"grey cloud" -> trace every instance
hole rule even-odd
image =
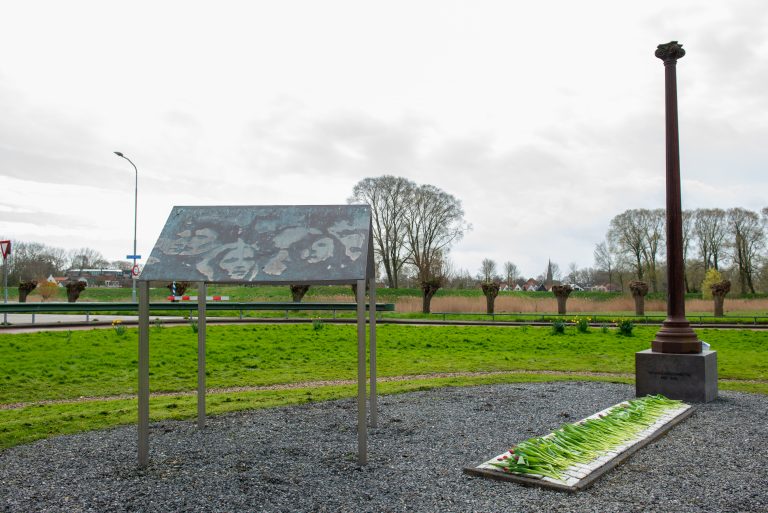
[[[15,207],[7,204],[0,203],[0,218],[5,223],[21,223],[39,225],[37,226],[45,225],[69,229],[72,228],[84,228],[100,226],[99,221],[94,218],[94,223],[84,222],[83,218],[71,216],[63,215],[61,213],[42,210],[28,210],[30,209],[19,210]]]
[[[0,111],[8,113],[0,118],[0,160],[3,164],[0,171],[2,175],[31,182],[94,186],[109,189],[119,189],[119,172],[113,167],[105,165],[107,154],[101,160],[95,155],[102,144],[88,120],[75,120],[52,111],[26,107],[22,98],[3,88],[0,93],[9,92],[9,96],[0,94]]]
[[[412,170],[419,158],[418,151],[423,127],[418,121],[405,119],[393,123],[384,121],[359,113],[337,113],[321,119],[306,120],[301,113],[289,112],[284,116],[270,116],[254,122],[244,136],[243,148],[246,153],[247,165],[255,170],[269,169],[286,173],[297,174],[348,175],[405,174]]]

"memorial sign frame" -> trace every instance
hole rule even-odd
[[[198,283],[198,349],[197,426],[201,429],[205,426],[206,362],[206,305],[207,285],[214,283],[287,285],[356,285],[358,405],[358,465],[367,465],[366,329],[365,304],[366,283],[369,291],[369,299],[370,421],[372,427],[377,427],[376,352],[376,289],[372,234],[371,211],[369,205],[301,205],[297,206],[174,206],[139,278],[138,417],[138,465],[143,468],[149,461],[149,286],[152,281],[188,281]]]

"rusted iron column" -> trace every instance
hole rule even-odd
[[[667,317],[652,344],[652,351],[664,353],[701,353],[701,343],[685,317],[684,288],[684,269],[682,243],[682,224],[677,101],[676,70],[676,61],[684,56],[685,52],[676,40],[669,43],[658,45],[655,56],[663,60],[665,68],[666,152],[666,215],[668,296]]]

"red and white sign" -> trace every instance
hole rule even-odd
[[[196,301],[198,298],[198,296],[191,296],[187,295],[181,296],[176,296],[170,295],[166,298],[170,301]],[[225,301],[229,300],[229,296],[206,296],[206,301]]]
[[[138,276],[140,273],[139,265],[137,264],[133,266],[132,271],[133,276]]]
[[[10,256],[11,250],[11,241],[9,240],[3,240],[1,241],[0,242],[0,251],[2,254],[3,259],[6,259],[9,254]]]

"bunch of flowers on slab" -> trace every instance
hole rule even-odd
[[[680,408],[682,402],[669,399],[661,395],[655,395],[629,401],[616,406],[595,418],[590,418],[574,424],[566,424],[554,432],[543,437],[532,438],[514,446],[504,455],[490,464],[506,472],[550,477],[561,480],[565,470],[576,464],[587,464],[606,452],[615,449],[636,438],[639,433],[655,423],[658,419],[671,410]]]

